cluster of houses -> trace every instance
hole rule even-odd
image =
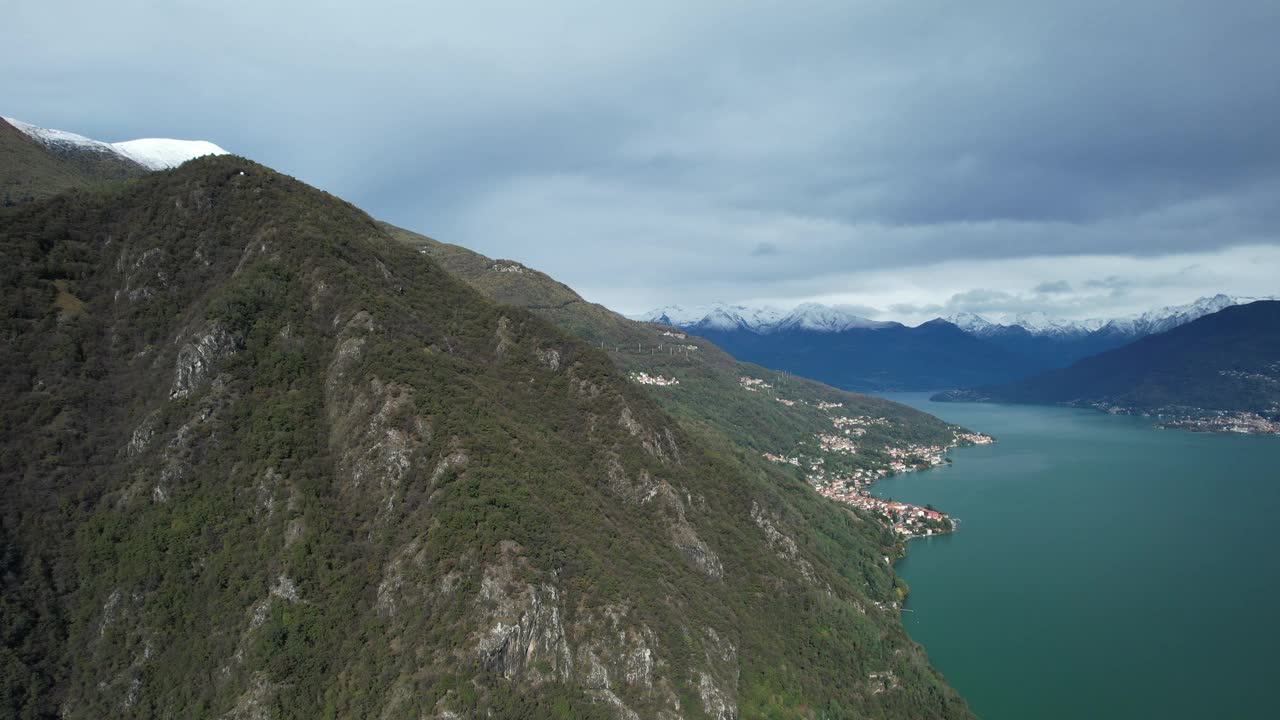
[[[799,457],[793,457],[778,455],[766,452],[762,456],[769,461],[781,464],[789,464],[798,467],[802,466]]]
[[[1272,420],[1252,412],[1224,412],[1219,414],[1179,417],[1162,421],[1160,427],[1206,432],[1231,432],[1245,434],[1280,434],[1280,421]]]
[[[837,481],[814,487],[819,494],[850,506],[881,515],[889,521],[895,532],[907,538],[924,537],[947,533],[954,529],[954,524],[947,515],[935,510],[906,503],[884,500],[870,495],[866,489],[867,483]]]
[[[758,391],[762,389],[772,389],[772,385],[761,379],[743,376],[738,379],[742,387],[750,391]]]
[[[846,437],[836,435],[824,434],[818,434],[817,437],[821,449],[825,451],[846,454],[855,454],[857,449],[854,443]]]
[[[866,428],[862,424],[855,422],[856,418],[838,417],[832,417],[832,423],[836,428],[842,430],[844,434],[856,437],[860,437],[866,433]]]
[[[887,426],[891,424],[891,421],[882,417],[858,416],[850,417],[838,416],[832,418],[833,424],[838,428],[844,429],[849,428],[864,428],[874,426]]]
[[[629,375],[630,379],[640,384],[660,386],[673,386],[679,384],[679,380],[675,377],[667,378],[661,375],[651,375],[642,371],[640,372],[634,372]]]

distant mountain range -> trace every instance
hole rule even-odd
[[[1122,411],[1166,412],[1248,412],[1271,416],[1280,415],[1280,301],[1260,301],[1228,307],[1161,332],[1153,333],[1132,343],[1020,381],[940,394],[935,400],[982,401],[1082,405]]]
[[[994,321],[974,313],[961,313],[911,327],[901,323],[869,320],[844,307],[807,303],[787,312],[776,308],[720,304],[694,307],[667,306],[636,317],[642,320],[676,326],[707,337],[740,359],[809,376],[844,388],[879,390],[916,390],[1003,383],[1067,365],[1075,361],[1181,325],[1227,307],[1259,299],[1218,294],[1186,305],[1165,307],[1134,316],[1111,319],[1064,320],[1041,313],[1028,313]]]

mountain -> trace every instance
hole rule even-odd
[[[789,313],[773,308],[715,305],[687,309],[672,305],[638,317],[699,332],[742,359],[805,375],[849,389],[892,390],[919,390],[1009,382],[1050,369],[1064,367],[1080,359],[1122,346],[1152,333],[1161,332],[1226,307],[1259,299],[1218,295],[1186,305],[1168,307],[1127,318],[1066,320],[1035,312],[1002,317],[995,321],[974,313],[960,313],[911,328],[898,323],[866,320],[841,309],[805,303]],[[968,338],[960,338],[948,328],[960,330]]]
[[[0,193],[3,199],[2,206],[9,206],[73,188],[85,188],[139,176],[149,171],[171,168],[199,156],[225,154],[225,150],[210,142],[163,139],[142,139],[111,144],[95,140],[70,132],[39,127],[13,118],[0,118]]]
[[[1096,334],[1125,337],[1131,339],[1165,331],[1228,307],[1260,300],[1272,300],[1276,297],[1249,297],[1218,294],[1213,296],[1203,297],[1185,305],[1169,306],[1130,316],[1106,320],[1101,319],[1069,320],[1051,317],[1042,312],[1018,314],[1001,318],[997,323],[974,313],[958,313],[946,319],[967,332],[980,337],[997,337],[1015,331],[1022,331],[1033,336],[1047,336],[1065,338],[1078,338]]]
[[[1280,301],[1258,301],[1241,305],[1230,305],[1164,332],[1150,335],[1125,346],[1078,361],[1069,367],[1050,371],[1017,382],[941,394],[936,399],[1084,405],[1124,412],[1199,414],[1226,412],[1251,413],[1280,420]]]
[[[945,387],[963,377],[970,383],[985,383],[1016,376],[1024,362],[1016,355],[964,332],[950,323],[937,319],[914,328],[900,325],[883,328],[853,328],[838,332],[817,332],[805,330],[783,330],[764,335],[749,332],[702,330],[702,334],[734,356],[764,366],[777,368],[852,390],[915,390]]]
[[[65,193],[0,211],[4,343],[0,345],[0,629],[0,706],[11,717],[615,717],[967,717],[967,710],[908,637],[897,614],[905,589],[888,561],[903,545],[884,521],[817,496],[795,466],[771,464],[708,421],[746,410],[689,408],[717,402],[726,368],[741,368],[704,341],[684,337],[679,358],[668,329],[604,315],[521,265],[497,261],[468,284],[349,204],[242,158],[218,155],[87,193]],[[786,408],[788,421],[762,444],[834,419],[817,398],[835,392],[801,380],[765,389],[734,380],[741,408]],[[836,394],[883,413],[864,436],[877,442],[955,442],[956,428],[890,403]],[[495,301],[474,289],[488,282],[499,293],[511,276],[527,276],[546,305],[535,312]],[[665,404],[621,364],[681,376],[685,397]],[[598,348],[615,331],[642,339],[636,353]],[[565,332],[539,314],[602,336],[590,343]]]
[[[55,146],[42,144],[3,119],[0,119],[0,207],[7,207],[74,188],[85,188],[139,176],[148,170],[136,162],[117,153],[75,148],[59,149]]]
[[[975,336],[984,337],[1003,334],[1013,330],[1020,330],[1032,336],[1071,337],[1080,337],[1096,331],[1105,325],[1106,321],[1098,319],[1077,320],[1067,320],[1054,318],[1042,312],[1016,314],[999,322],[993,322],[979,315],[967,311],[946,317],[946,320]]]
[[[788,312],[767,306],[754,308],[746,306],[717,304],[687,308],[680,306],[667,306],[634,317],[634,319],[696,330],[746,330],[760,334],[767,334],[789,330],[804,330],[816,332],[841,332],[846,330],[891,327],[898,324],[865,319],[840,306],[827,306],[815,303],[804,303]]]
[[[1200,298],[1192,303],[1184,305],[1164,307],[1134,316],[1109,321],[1099,328],[1099,333],[1105,333],[1137,337],[1164,332],[1210,314],[1216,313],[1228,307],[1255,302],[1261,300],[1277,300],[1275,296],[1263,297],[1247,297],[1218,294],[1213,296]]]

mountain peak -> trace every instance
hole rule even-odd
[[[732,330],[742,329],[761,334],[790,330],[817,332],[839,332],[859,328],[876,329],[896,325],[896,323],[871,320],[857,315],[846,306],[830,306],[812,302],[800,304],[788,312],[771,306],[754,307],[721,303],[686,308],[676,305],[662,307],[633,317],[638,320],[655,322],[693,329]]]
[[[148,138],[112,143],[104,142],[66,131],[41,127],[11,117],[2,117],[3,120],[40,145],[57,153],[80,152],[90,152],[116,156],[150,170],[161,170],[176,167],[192,159],[208,155],[225,155],[229,152],[212,142],[201,140],[182,140],[163,138]]]
[[[226,150],[211,142],[200,140],[183,140],[163,138],[145,138],[136,140],[113,143],[112,147],[119,153],[152,170],[171,169],[199,156],[230,154]]]

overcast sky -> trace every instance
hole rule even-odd
[[[1280,294],[1280,3],[1270,0],[1124,0],[916,2],[665,2],[239,2],[7,0],[0,31],[0,114],[109,141],[155,136],[207,139],[344,197],[382,219],[495,256],[519,260],[567,282],[588,298],[629,314],[661,305],[724,301],[789,305],[808,300],[856,305],[871,317],[916,320],[964,309],[994,314],[1039,309],[1071,317],[1123,314],[1215,293]]]

